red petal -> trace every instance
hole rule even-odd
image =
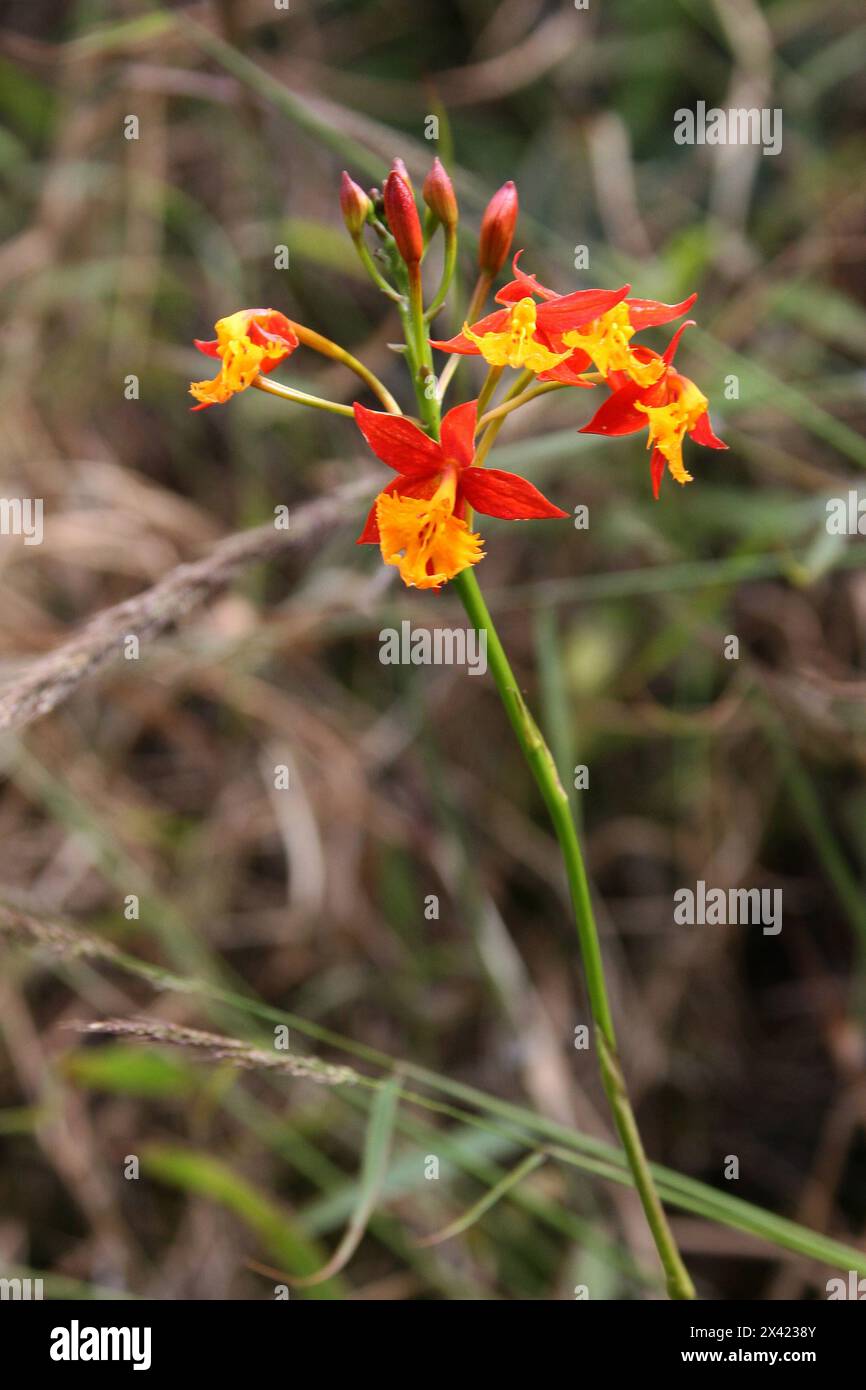
[[[504,304],[512,304],[533,293],[531,289],[525,287],[524,281],[518,279],[510,282],[500,289],[495,296],[496,302]]]
[[[462,494],[471,506],[483,514],[506,519],[532,519],[568,516],[568,514],[552,504],[528,481],[516,475],[495,469],[471,468],[462,474],[460,485]]]
[[[696,424],[689,432],[691,438],[701,445],[715,449],[728,449],[727,444],[716,436],[712,428],[708,411],[705,411],[699,418]]]
[[[555,300],[561,297],[554,291],[541,285],[535,276],[524,272],[518,266],[519,257],[523,254],[522,250],[516,253],[513,259],[513,272],[516,278],[497,293],[495,297],[497,303],[511,303],[528,296],[534,296],[546,300]]]
[[[406,477],[423,477],[442,470],[442,449],[416,425],[405,417],[372,411],[355,402],[353,407],[356,422],[368,444],[379,459]]]
[[[402,476],[391,480],[381,491],[374,500],[361,533],[357,539],[355,544],[378,543],[380,538],[376,516],[376,506],[380,497],[398,492],[401,497],[410,497],[423,498],[431,496],[438,486],[436,478],[420,478],[410,479]]]
[[[604,401],[594,416],[579,432],[609,436],[615,436],[633,433],[648,426],[648,419],[646,414],[635,409],[636,402],[644,402],[648,388],[642,388],[635,383],[630,383],[616,391]]]
[[[390,481],[374,499],[361,532],[356,541],[358,545],[365,544],[378,543],[380,539],[376,514],[377,504],[380,496],[393,492],[400,484],[402,480],[398,477]]]
[[[678,304],[671,305],[648,299],[627,299],[631,323],[638,330],[667,323],[688,311],[697,299],[697,292]]]
[[[663,355],[663,359],[667,364],[671,364],[678,348],[680,341],[685,330],[691,326],[695,326],[695,321],[688,320],[678,328],[667,347]]]
[[[538,374],[538,381],[556,381],[567,385],[592,389],[596,383],[580,379],[580,374],[592,365],[591,358],[580,349],[576,349],[569,358],[555,367]]]
[[[651,459],[651,476],[654,499],[658,501],[661,480],[665,470],[666,462],[664,457],[658,449],[653,451]]]
[[[630,287],[627,283],[618,290],[608,291],[599,289],[581,290],[539,306],[537,314],[537,322],[544,330],[564,332],[592,321],[619,303],[627,296]]]
[[[193,340],[196,348],[204,354],[215,358],[219,356],[218,351],[218,339],[207,341]]]
[[[479,348],[461,332],[449,340],[429,340],[432,347],[445,351],[466,354],[478,354]],[[476,334],[501,331],[506,325],[510,310],[501,309],[483,318],[470,326]]]
[[[443,419],[441,427],[441,448],[443,459],[448,461],[454,460],[463,468],[469,467],[474,459],[475,449],[474,443],[477,419],[477,400],[473,400],[450,410]]]
[[[295,350],[299,345],[299,340],[290,322],[280,312],[272,311],[263,316],[264,322],[251,320],[247,332],[251,341],[259,346],[268,348],[285,349],[287,354]]]

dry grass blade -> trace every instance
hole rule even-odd
[[[268,1053],[243,1041],[157,1020],[143,1019],[112,1019],[90,1022],[75,1021],[66,1026],[84,1034],[131,1038],[143,1042],[199,1050],[215,1060],[228,1061],[240,1068],[248,1070],[268,1070],[329,1085],[354,1084],[359,1078],[352,1068],[325,1063],[313,1057],[287,1053]]]
[[[369,483],[363,478],[327,496],[298,507],[292,514],[290,530],[279,530],[272,523],[224,538],[204,559],[176,567],[151,588],[94,616],[67,644],[34,663],[0,693],[0,730],[20,729],[60,705],[84,682],[113,660],[121,658],[125,638],[135,635],[140,641],[156,637],[230,583],[244,569],[264,562],[307,543],[323,530],[340,522],[349,514],[353,504],[370,491]]]

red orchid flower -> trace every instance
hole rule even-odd
[[[191,409],[199,410],[228,401],[231,396],[248,388],[258,374],[268,374],[299,346],[299,340],[289,320],[281,313],[272,309],[244,309],[221,319],[215,325],[217,338],[210,341],[195,340],[195,346],[204,354],[221,360],[221,368],[215,379],[190,384],[190,393],[201,403]]]
[[[616,290],[591,289],[578,291],[537,305],[529,292],[505,301],[506,307],[495,311],[472,325],[464,324],[462,332],[448,340],[430,340],[432,345],[443,351],[465,355],[480,355],[492,366],[508,366],[543,373],[554,368],[571,356],[571,348],[562,344],[562,335],[596,320],[625,298],[631,286],[625,285]],[[495,298],[503,303],[501,293]]]
[[[372,411],[355,402],[354,413],[359,429],[377,457],[398,473],[376,498],[357,543],[379,543],[386,563],[396,566],[407,586],[435,589],[483,557],[482,538],[470,531],[465,518],[466,505],[486,515],[515,520],[567,516],[565,512],[548,501],[530,482],[508,472],[474,466],[477,400],[452,408],[441,422],[441,442],[435,442],[407,417]]]
[[[661,480],[666,464],[674,480],[682,484],[693,480],[682,462],[682,446],[685,433],[703,446],[725,450],[728,446],[713,433],[708,410],[708,401],[693,381],[674,370],[671,365],[683,333],[695,321],[686,321],[677,331],[664,354],[660,356],[647,347],[636,349],[642,362],[649,363],[654,360],[660,369],[657,379],[648,386],[642,386],[624,373],[612,374],[613,394],[603,403],[592,419],[580,432],[610,436],[626,435],[648,427],[648,448],[652,448],[651,473],[654,498],[658,499]]]
[[[648,299],[624,298],[594,320],[564,333],[551,335],[550,344],[555,353],[571,347],[572,351],[559,363],[539,374],[539,380],[560,382],[567,385],[586,386],[593,384],[582,379],[581,374],[593,365],[608,379],[614,371],[625,372],[631,379],[648,386],[660,370],[651,361],[642,362],[640,353],[628,346],[631,337],[641,330],[667,323],[687,312],[697,300],[696,293],[677,304],[668,304]],[[521,251],[513,259],[514,279],[495,296],[498,302],[513,303],[533,294],[551,305],[561,300],[562,296],[540,283],[536,277],[523,271],[518,264]]]

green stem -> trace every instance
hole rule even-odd
[[[371,370],[346,350],[336,343],[302,324],[293,321],[292,326],[301,343],[311,348],[322,355],[340,363],[356,374],[375,394],[388,412],[394,414],[402,414],[401,408],[387,389]]]
[[[360,260],[374,284],[390,299],[398,304],[402,302],[402,295],[392,286],[388,282],[378,269],[368,248],[360,233],[353,241]]]
[[[283,385],[260,375],[250,384],[258,389],[295,403],[323,410],[336,414],[348,417],[354,417],[353,407],[312,395]]]
[[[493,395],[504,371],[504,366],[490,367],[478,397],[477,406],[478,416],[481,417]]]
[[[549,749],[521,693],[472,568],[465,569],[453,582],[474,628],[485,635],[489,665],[506,713],[548,810],[563,855],[574,913],[598,1049],[602,1082],[665,1274],[670,1298],[694,1299],[695,1291],[682,1260],[654,1184],[620,1064],[599,939],[583,857],[568,800]]]
[[[505,421],[506,414],[490,412],[491,417],[477,446],[475,457],[475,466],[482,466]],[[525,370],[520,373],[513,384],[506,393],[502,405],[507,404],[514,400],[518,399],[524,390],[534,378],[531,372]]]
[[[471,324],[477,320],[492,285],[492,278],[483,271],[476,282],[471,299],[466,311],[465,321]],[[441,402],[446,392],[451,379],[460,363],[460,355],[452,353],[439,378],[438,397]]]
[[[435,440],[439,438],[440,411],[432,359],[432,352],[427,335],[423,302],[423,288],[420,265],[416,263],[408,267],[408,306],[401,312],[406,330],[406,337],[412,371],[413,384],[423,425]]]
[[[556,390],[566,389],[566,384],[557,382],[547,382],[525,391],[514,397],[503,401],[498,405],[481,416],[478,421],[478,429],[484,428],[495,420],[500,419],[533,400],[543,395]],[[479,411],[484,407],[479,397]]]
[[[550,815],[564,860],[594,1026],[603,1086],[665,1275],[669,1296],[673,1299],[694,1299],[695,1291],[676,1244],[652,1177],[620,1063],[599,938],[583,857],[568,797],[563,787],[551,753],[523,697],[471,566],[452,580],[470,621],[486,643],[489,666],[507,715]],[[420,270],[410,267],[409,302],[405,317],[410,358],[414,359],[426,340]],[[439,397],[427,400],[417,366],[412,374],[421,414],[432,436],[439,439]],[[506,417],[502,414],[487,426],[477,454],[486,453]],[[515,399],[531,383],[532,373],[522,372],[505,397]],[[473,297],[473,307],[481,289],[480,280]]]
[[[444,302],[452,281],[456,265],[458,240],[455,226],[445,227],[445,251],[442,275],[439,287],[436,294],[424,313],[424,320],[429,323],[439,310]]]

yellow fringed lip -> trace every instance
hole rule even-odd
[[[527,296],[515,304],[509,312],[505,327],[501,331],[476,334],[466,322],[463,327],[463,335],[477,347],[481,355],[490,366],[500,367],[524,368],[535,373],[552,369],[571,355],[571,350],[557,354],[537,339],[537,309],[534,301]]]
[[[694,480],[682,461],[682,449],[684,437],[706,413],[708,408],[708,399],[692,381],[672,372],[669,388],[670,399],[664,404],[655,407],[637,401],[634,408],[648,418],[648,449],[657,449],[666,461],[671,477],[681,485]]]
[[[479,534],[471,532],[466,522],[454,515],[455,480],[452,474],[429,500],[401,496],[395,493],[380,495],[375,508],[382,556],[386,564],[396,566],[405,585],[421,589],[436,589],[468,567],[476,564],[484,557],[483,542]]]
[[[642,363],[629,345],[636,330],[631,318],[627,301],[623,301],[597,319],[582,327],[565,332],[562,336],[563,343],[573,349],[579,349],[588,355],[599,372],[606,377],[613,372],[623,372],[640,386],[650,386],[664,373],[664,364],[660,359]]]

